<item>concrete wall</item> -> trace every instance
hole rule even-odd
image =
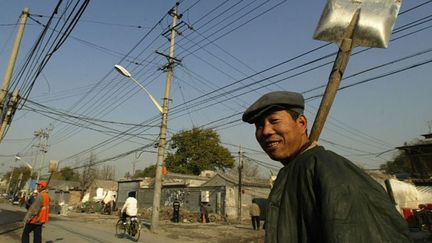
[[[126,182],[118,182],[118,186],[117,197],[116,206],[117,208],[121,208],[126,200],[128,196],[128,192],[133,191],[139,192],[139,182],[141,181],[128,181]],[[137,200],[140,201],[139,194],[138,192],[137,195]]]
[[[217,180],[214,184],[203,187],[186,187],[182,185],[168,187],[166,186],[162,188],[161,195],[161,208],[171,208],[175,199],[179,200],[182,209],[185,209],[191,212],[199,212],[202,191],[203,192],[207,191],[208,199],[206,206],[208,212],[218,214],[232,220],[238,218],[238,187],[229,183],[224,180]],[[154,188],[139,188],[139,181],[135,182],[119,182],[119,186],[117,204],[117,208],[122,207],[129,191],[137,191],[138,207],[142,209],[151,209],[153,204]],[[253,187],[248,187],[244,186],[242,189],[242,219],[249,219],[249,206],[253,198],[267,198],[271,188]]]

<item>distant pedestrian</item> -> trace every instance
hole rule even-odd
[[[39,194],[29,208],[25,216],[24,221],[25,226],[21,237],[22,243],[29,243],[29,235],[33,230],[34,239],[34,243],[42,243],[42,226],[48,221],[49,213],[49,207],[50,199],[47,191],[47,187],[48,183],[45,181],[39,181],[37,184],[37,190]]]
[[[28,210],[35,200],[36,196],[37,198],[38,192],[37,190],[34,190],[32,194],[31,194],[26,202],[26,206],[25,206],[27,210]]]
[[[180,204],[179,200],[176,199],[173,203],[173,222],[178,223],[180,219],[180,214],[179,216],[180,208]]]
[[[207,210],[203,202],[202,204],[201,202],[200,207],[200,221],[203,223],[209,223],[209,219]]]
[[[26,202],[26,196],[24,195],[22,195],[19,200],[19,206],[21,207],[25,206]]]
[[[253,198],[252,203],[250,206],[249,212],[251,217],[252,225],[254,230],[259,230],[260,228],[260,209],[258,203],[257,205],[255,198],[254,200]]]

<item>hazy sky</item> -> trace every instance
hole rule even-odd
[[[162,69],[168,60],[157,52],[168,54],[169,37],[167,32],[172,19],[167,13],[176,1],[142,0],[117,1],[111,0],[94,0],[89,3],[75,27],[58,50],[49,49],[62,38],[66,29],[61,29],[74,8],[83,4],[75,1],[63,1],[31,63],[26,61],[58,2],[50,0],[12,1],[0,0],[0,69],[4,74],[16,34],[20,12],[27,6],[31,14],[26,26],[16,66],[12,86],[29,92],[28,100],[17,112],[5,138],[0,145],[0,172],[4,172],[16,164],[13,157],[19,152],[25,161],[33,163],[33,154],[38,141],[34,136],[35,131],[49,128],[48,151],[45,156],[44,166],[51,159],[60,160],[60,167],[78,165],[92,153],[101,161],[114,157],[120,157],[106,163],[116,167],[117,177],[123,176],[126,171],[132,171],[132,162],[136,161],[136,169],[142,169],[156,162],[156,149],[152,146],[158,139],[160,116],[148,97],[132,81],[122,77],[113,69],[113,65],[122,64],[162,103],[166,74]],[[175,66],[171,92],[168,138],[178,131],[194,127],[215,128],[225,146],[237,157],[239,145],[245,147],[245,156],[258,160],[263,172],[276,171],[279,163],[269,160],[254,139],[254,126],[240,122],[242,112],[262,94],[275,90],[290,90],[304,93],[306,100],[306,113],[311,127],[338,48],[336,44],[312,39],[326,1],[239,1],[209,1],[183,0],[179,6],[179,12],[183,14],[176,39],[175,56],[182,62]],[[354,49],[341,85],[344,89],[339,91],[321,136],[320,144],[345,156],[357,164],[367,168],[376,168],[395,155],[395,147],[414,140],[431,131],[432,111],[431,53],[432,47],[432,1],[403,1],[388,48],[367,49],[360,47]],[[30,89],[33,73],[51,51],[51,57]],[[142,152],[130,152],[142,146],[149,146]]]

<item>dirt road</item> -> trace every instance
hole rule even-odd
[[[205,224],[199,223],[179,223],[175,224],[168,221],[162,221],[157,233],[150,232],[148,228],[149,222],[143,222],[143,228],[139,242],[170,243],[198,243],[202,242],[211,243],[242,243],[263,242],[264,234],[264,230],[256,231],[252,230],[251,226],[245,224],[231,225],[227,225],[212,223]],[[87,242],[128,242],[127,240],[115,238],[115,229],[114,225],[118,218],[114,215],[89,214],[85,213],[71,213],[67,216],[64,216],[52,214],[48,223],[44,226],[43,233],[43,242],[52,242],[61,241],[66,243]],[[0,233],[0,242],[20,242],[20,238],[22,230],[21,219],[19,221],[9,222],[11,230]],[[2,215],[15,215],[20,218],[24,215],[25,209],[10,205],[4,204],[0,204],[0,210]]]

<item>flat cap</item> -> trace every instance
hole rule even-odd
[[[266,94],[261,97],[254,103],[243,113],[242,120],[249,123],[254,124],[255,120],[267,111],[273,108],[278,107],[289,110],[297,111],[299,114],[303,114],[304,106],[304,99],[302,94],[294,92],[286,91],[275,91]]]

